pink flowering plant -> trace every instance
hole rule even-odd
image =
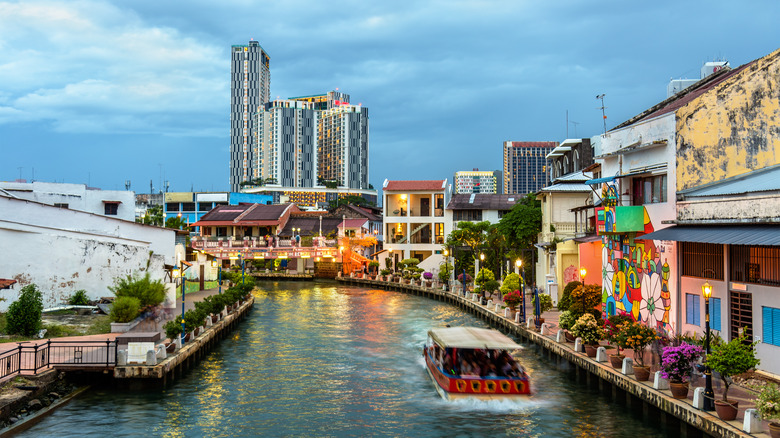
[[[511,308],[515,308],[519,304],[522,302],[522,296],[520,290],[515,290],[504,295],[503,298],[504,303]]]
[[[430,272],[424,272],[422,275],[425,280],[431,280],[433,278],[433,274]]]
[[[673,382],[687,382],[691,376],[694,363],[702,357],[703,353],[702,348],[696,345],[692,345],[685,343],[678,346],[670,346],[663,349],[661,361],[661,376]]]

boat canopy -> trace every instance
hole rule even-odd
[[[438,328],[429,330],[429,335],[436,343],[445,348],[484,349],[502,349],[507,350],[522,349],[522,347],[506,336],[496,330],[472,327],[453,327],[449,328]]]

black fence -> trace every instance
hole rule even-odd
[[[110,368],[116,364],[117,344],[116,340],[96,341],[48,341],[36,344],[26,343],[19,343],[18,347],[0,354],[0,382],[21,374],[34,375],[43,370],[58,366],[65,366],[75,368]]]

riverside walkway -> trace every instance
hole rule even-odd
[[[693,403],[694,388],[704,386],[703,375],[694,376],[690,384],[690,390],[686,399],[674,399],[668,389],[654,389],[652,376],[659,368],[660,360],[656,351],[646,351],[645,362],[651,365],[651,382],[639,382],[630,374],[623,374],[621,370],[613,368],[608,362],[599,362],[583,353],[575,351],[573,343],[557,340],[559,311],[544,312],[545,324],[540,333],[526,323],[506,316],[504,310],[496,309],[495,302],[485,306],[474,299],[459,294],[443,291],[440,287],[428,287],[376,280],[338,277],[338,281],[355,285],[403,292],[449,302],[487,321],[493,326],[502,328],[531,343],[538,345],[542,354],[557,362],[566,361],[574,365],[577,379],[612,396],[616,400],[624,400],[627,406],[655,419],[663,426],[668,427],[679,423],[679,436],[693,436],[702,435],[724,437],[768,437],[768,422],[762,422],[748,432],[743,431],[745,410],[753,408],[756,392],[733,383],[729,391],[729,398],[739,400],[739,414],[736,420],[727,422],[719,419],[714,411],[708,412],[696,408]],[[721,380],[713,378],[716,399],[722,396]],[[626,357],[633,359],[633,351],[625,351]],[[533,309],[527,302],[526,309]]]

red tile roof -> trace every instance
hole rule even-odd
[[[200,220],[189,226],[208,226],[231,225],[260,226],[277,225],[288,208],[295,212],[299,211],[295,205],[287,204],[276,204],[272,205],[260,204],[242,204],[238,205],[229,205],[219,206],[205,214]]]
[[[359,228],[367,225],[368,219],[352,218],[348,218],[339,224],[339,228]]]
[[[383,188],[383,191],[421,191],[444,190],[444,184],[446,180],[419,180],[417,181],[388,181],[387,186]]]
[[[6,279],[0,279],[0,289],[7,289],[9,288],[14,284],[18,282],[16,280]]]

